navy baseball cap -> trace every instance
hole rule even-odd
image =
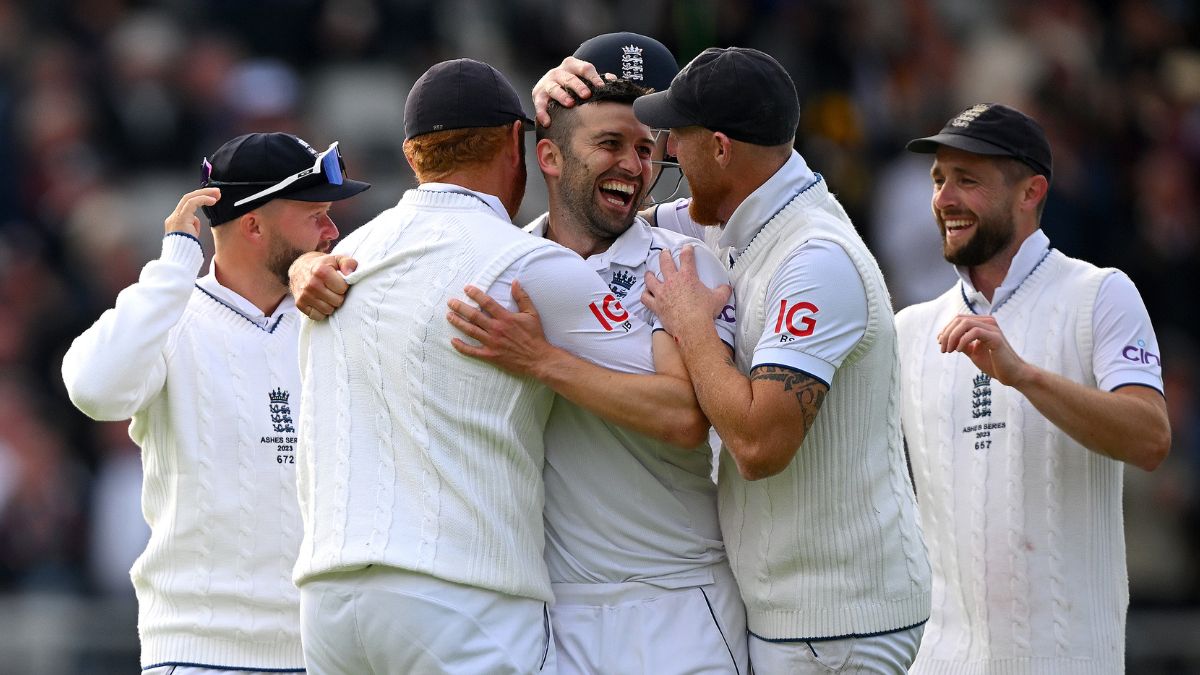
[[[954,117],[936,135],[912,140],[905,145],[906,149],[915,153],[936,153],[939,146],[946,146],[981,155],[1012,157],[1024,163],[1048,180],[1052,179],[1052,156],[1049,144],[1042,128],[1034,119],[1015,109],[1001,104],[986,103],[971,106]]]
[[[649,94],[634,101],[634,111],[639,120],[653,128],[676,128],[696,125],[724,133],[732,139],[758,145],[771,146],[790,142],[795,136],[799,121],[799,104],[797,92],[790,76],[778,61],[763,52],[749,48],[731,47],[726,49],[709,48],[696,57],[677,74],[666,91]]]
[[[676,59],[664,45],[653,38],[630,32],[616,32],[596,36],[582,43],[574,53],[574,57],[592,64],[600,74],[611,73],[641,86],[660,91],[666,90],[679,69]]]
[[[202,208],[213,226],[230,221],[274,199],[279,198],[311,202],[334,202],[351,197],[368,189],[369,183],[349,179],[336,142],[323,152],[319,152],[297,136],[281,132],[244,134],[227,142],[202,163],[201,185],[221,188],[221,198],[216,204]]]
[[[455,129],[493,127],[520,120],[532,128],[533,123],[523,110],[517,93],[505,76],[492,66],[472,59],[463,58],[434,64],[414,84],[406,100],[404,112],[405,140],[429,133]]]

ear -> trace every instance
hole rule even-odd
[[[520,120],[513,123],[510,133],[511,148],[512,150],[511,167],[516,170],[524,161],[524,155],[522,148],[524,141],[523,123]]]
[[[713,146],[713,158],[716,163],[723,168],[727,168],[732,160],[732,153],[733,145],[732,141],[728,136],[721,132],[712,132]]]
[[[544,175],[557,177],[561,176],[562,170],[562,153],[556,144],[551,140],[546,137],[537,142],[535,150],[539,167]]]
[[[257,209],[255,209],[239,217],[235,223],[239,232],[247,241],[261,241],[265,235],[264,226],[264,222]]]
[[[1045,176],[1039,174],[1031,177],[1027,178],[1027,182],[1021,194],[1021,205],[1022,209],[1028,209],[1031,213],[1036,213],[1037,207],[1046,197],[1049,187],[1049,183]]]

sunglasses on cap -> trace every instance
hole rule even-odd
[[[211,176],[213,167],[207,158],[202,159],[201,187],[206,187],[267,185],[269,187],[234,202],[233,206],[237,207],[250,202],[281,191],[298,181],[311,175],[322,175],[330,185],[342,185],[346,174],[344,162],[338,148],[338,142],[334,141],[327,149],[316,156],[313,166],[300,171],[277,182],[271,181],[229,181],[213,180]]]

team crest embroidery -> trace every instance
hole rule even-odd
[[[276,433],[296,433],[289,404],[290,392],[277,388],[269,393],[271,419]]]
[[[991,106],[988,104],[977,104],[963,111],[950,122],[951,126],[962,128],[966,128],[979,116],[988,110]]]
[[[623,299],[628,294],[635,282],[634,275],[623,270],[619,270],[614,273],[610,284],[610,288],[617,297]]]
[[[642,48],[631,44],[622,47],[621,70],[621,78],[634,81],[642,81],[644,72],[643,52]]]
[[[981,372],[974,378],[973,383],[974,387],[972,393],[972,417],[976,419],[991,416],[991,411],[992,393],[990,385],[991,378],[986,374]]]

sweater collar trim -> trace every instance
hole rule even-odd
[[[1052,251],[1049,238],[1042,230],[1037,229],[1022,243],[1013,259],[1002,283],[995,291],[991,302],[972,285],[968,268],[960,265],[954,267],[961,281],[961,293],[964,301],[970,311],[975,314],[992,314],[1009,300],[1022,284]]]
[[[613,264],[629,267],[637,267],[645,263],[654,244],[651,225],[639,214],[628,229],[614,240],[606,251],[589,256],[586,260],[595,271],[604,272]],[[548,225],[549,214],[545,213],[534,219],[523,230],[539,238],[544,238]]]
[[[718,243],[721,248],[730,247],[730,256],[735,258],[742,253],[765,224],[799,194],[821,180],[820,176],[812,171],[799,153],[793,150],[788,160],[775,174],[752,193],[735,209],[728,222],[724,224]]]
[[[430,192],[453,193],[475,198],[481,201],[499,217],[511,223],[511,219],[499,198],[493,195],[473,190],[457,185],[446,183],[431,182],[421,184],[415,192]]]
[[[265,331],[273,333],[283,316],[296,312],[294,299],[287,293],[271,315],[266,315],[254,304],[239,294],[221,284],[215,275],[215,259],[209,263],[209,273],[196,281],[196,286],[207,295],[238,315]]]

